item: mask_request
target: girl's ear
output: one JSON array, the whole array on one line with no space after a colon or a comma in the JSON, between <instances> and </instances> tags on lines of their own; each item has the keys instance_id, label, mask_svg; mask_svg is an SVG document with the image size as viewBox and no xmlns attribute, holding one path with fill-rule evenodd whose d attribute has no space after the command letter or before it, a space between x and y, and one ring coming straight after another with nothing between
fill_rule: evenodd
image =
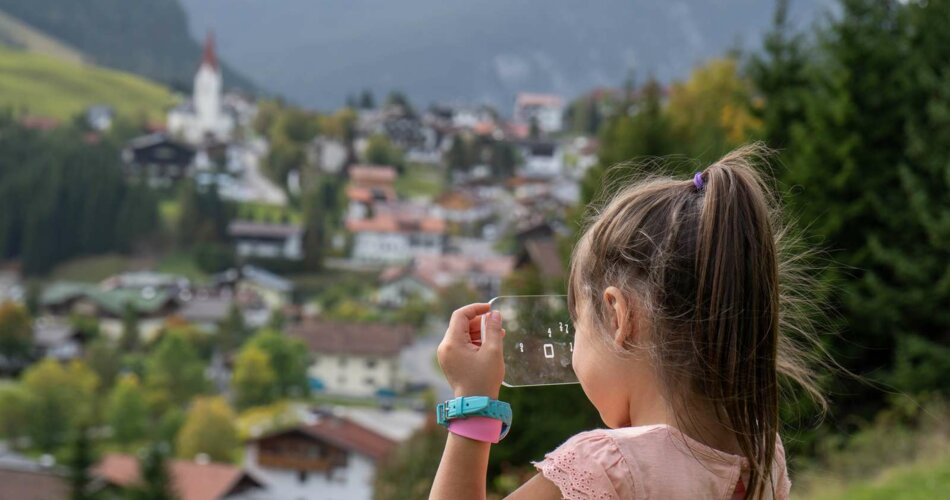
<instances>
[{"instance_id":1,"label":"girl's ear","mask_svg":"<svg viewBox=\"0 0 950 500\"><path fill-rule=\"evenodd\" d=\"M619 289L613 286L610 286L605 289L603 296L604 300L611 311L610 313L612 333L614 342L617 347L623 348L630 337L635 336L629 317L629 307L631 306Z\"/></svg>"}]
</instances>

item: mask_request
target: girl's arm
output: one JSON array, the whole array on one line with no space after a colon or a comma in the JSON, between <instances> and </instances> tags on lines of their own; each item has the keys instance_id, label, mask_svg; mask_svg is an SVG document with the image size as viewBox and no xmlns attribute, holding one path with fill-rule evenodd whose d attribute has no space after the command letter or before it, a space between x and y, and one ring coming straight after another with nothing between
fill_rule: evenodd
<instances>
[{"instance_id":1,"label":"girl's arm","mask_svg":"<svg viewBox=\"0 0 950 500\"><path fill-rule=\"evenodd\" d=\"M501 315L496 311L490 313L488 303L477 303L458 309L453 313L445 336L438 349L439 363L456 396L487 396L497 399L504 374L502 342L505 333L501 326ZM461 500L471 499L484 500L486 496L488 459L491 444L449 433L443 455L430 492L430 500L456 499ZM558 487L538 473L508 497L514 499L529 499L554 500L562 498ZM486 320L487 331L482 336L481 327L481 316L489 314Z\"/></svg>"},{"instance_id":2,"label":"girl's arm","mask_svg":"<svg viewBox=\"0 0 950 500\"><path fill-rule=\"evenodd\" d=\"M447 441L437 473L429 496L430 500L453 499L466 500L464 499L482 500L486 499L486 488L488 460L491 443L478 441L449 433Z\"/></svg>"},{"instance_id":3,"label":"girl's arm","mask_svg":"<svg viewBox=\"0 0 950 500\"><path fill-rule=\"evenodd\" d=\"M448 328L437 352L440 366L456 396L488 396L496 400L504 375L504 363L502 353L502 339L504 332L501 326L501 318L498 312L489 313L489 303L477 303L460 308L452 314ZM486 490L488 457L491 444L456 435L450 432L430 494L430 500L457 499L486 499ZM488 313L485 336L481 331L481 317Z\"/></svg>"}]
</instances>

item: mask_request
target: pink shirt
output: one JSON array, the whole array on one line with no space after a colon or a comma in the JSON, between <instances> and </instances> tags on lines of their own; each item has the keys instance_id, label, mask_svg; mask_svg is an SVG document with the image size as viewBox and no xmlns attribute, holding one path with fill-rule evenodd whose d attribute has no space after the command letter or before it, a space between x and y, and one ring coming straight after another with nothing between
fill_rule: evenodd
<instances>
[{"instance_id":1,"label":"pink shirt","mask_svg":"<svg viewBox=\"0 0 950 500\"><path fill-rule=\"evenodd\" d=\"M570 438L539 462L532 462L545 477L559 487L564 498L589 500L614 499L715 499L726 500L743 498L744 487L739 483L740 477L745 485L748 480L748 462L746 458L716 450L693 439L673 427L663 424L613 429L599 429L583 432ZM788 500L791 485L787 474L785 454L781 441L777 439L772 481L776 500Z\"/></svg>"}]
</instances>

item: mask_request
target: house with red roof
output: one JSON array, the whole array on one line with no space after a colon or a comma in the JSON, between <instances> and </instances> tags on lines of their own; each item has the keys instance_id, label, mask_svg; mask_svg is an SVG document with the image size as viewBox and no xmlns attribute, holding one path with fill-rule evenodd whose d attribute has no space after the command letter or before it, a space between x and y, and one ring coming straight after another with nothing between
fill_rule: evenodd
<instances>
[{"instance_id":1,"label":"house with red roof","mask_svg":"<svg viewBox=\"0 0 950 500\"><path fill-rule=\"evenodd\" d=\"M394 184L397 174L395 168L390 166L366 165L352 165L348 171L350 181L346 187L345 192L348 202L347 219L361 219L369 217L373 210L373 206L378 203L391 203L397 200Z\"/></svg>"},{"instance_id":2,"label":"house with red roof","mask_svg":"<svg viewBox=\"0 0 950 500\"><path fill-rule=\"evenodd\" d=\"M267 484L269 498L279 499L368 500L372 498L376 464L391 453L397 445L395 441L349 419L329 413L320 413L313 422L259 436L248 441L245 448L245 468Z\"/></svg>"},{"instance_id":3,"label":"house with red roof","mask_svg":"<svg viewBox=\"0 0 950 500\"><path fill-rule=\"evenodd\" d=\"M557 133L563 129L563 117L565 105L562 97L551 94L519 93L516 98L513 116L514 122L524 125L529 125L534 122L543 133Z\"/></svg>"},{"instance_id":4,"label":"house with red roof","mask_svg":"<svg viewBox=\"0 0 950 500\"><path fill-rule=\"evenodd\" d=\"M206 460L168 460L167 467L173 490L179 500L260 500L285 497L275 497L260 479L244 469L228 464L211 462ZM99 478L118 490L133 488L141 484L141 478L138 458L127 454L111 453L104 456L92 471L93 476Z\"/></svg>"},{"instance_id":5,"label":"house with red roof","mask_svg":"<svg viewBox=\"0 0 950 500\"><path fill-rule=\"evenodd\" d=\"M380 263L393 263L406 262L417 255L437 255L443 252L446 241L446 225L444 219L433 213L432 207L406 202L373 204L372 214L363 218L347 218L345 225L352 237L351 258L357 261Z\"/></svg>"}]
</instances>

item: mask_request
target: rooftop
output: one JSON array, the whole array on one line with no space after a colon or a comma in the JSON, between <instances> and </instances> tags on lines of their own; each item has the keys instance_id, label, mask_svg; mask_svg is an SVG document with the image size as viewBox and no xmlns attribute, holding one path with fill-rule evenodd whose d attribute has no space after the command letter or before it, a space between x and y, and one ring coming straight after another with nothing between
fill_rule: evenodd
<instances>
[{"instance_id":1,"label":"rooftop","mask_svg":"<svg viewBox=\"0 0 950 500\"><path fill-rule=\"evenodd\" d=\"M90 300L107 313L118 316L124 313L126 305L131 305L135 311L141 314L151 314L159 311L170 302L176 299L166 290L149 287L140 290L128 289L117 289L105 290L96 285L84 283L60 282L46 287L43 291L40 298L40 304L47 307L62 305L70 301L83 298Z\"/></svg>"},{"instance_id":2,"label":"rooftop","mask_svg":"<svg viewBox=\"0 0 950 500\"><path fill-rule=\"evenodd\" d=\"M61 500L69 497L70 490L64 469L44 465L19 455L0 452L0 499L49 500Z\"/></svg>"},{"instance_id":3,"label":"rooftop","mask_svg":"<svg viewBox=\"0 0 950 500\"><path fill-rule=\"evenodd\" d=\"M261 487L261 483L242 469L229 464L209 462L205 463L183 460L168 460L168 471L179 500L214 500L223 499L228 495L249 484ZM95 466L93 473L120 487L136 485L140 480L139 465L138 460L132 455L111 453L104 456L100 463Z\"/></svg>"},{"instance_id":4,"label":"rooftop","mask_svg":"<svg viewBox=\"0 0 950 500\"><path fill-rule=\"evenodd\" d=\"M242 220L237 220L230 223L228 229L229 236L240 238L244 237L261 238L287 238L301 234L303 230L300 225L296 224L270 223L266 223Z\"/></svg>"},{"instance_id":5,"label":"rooftop","mask_svg":"<svg viewBox=\"0 0 950 500\"><path fill-rule=\"evenodd\" d=\"M551 94L523 93L518 93L516 100L516 107L522 107L531 106L562 107L563 105L563 98L557 95Z\"/></svg>"},{"instance_id":6,"label":"rooftop","mask_svg":"<svg viewBox=\"0 0 950 500\"><path fill-rule=\"evenodd\" d=\"M301 323L288 328L288 334L304 341L310 351L315 353L359 355L388 357L397 355L412 341L413 331L411 326L376 323L357 323L311 319L307 319Z\"/></svg>"},{"instance_id":7,"label":"rooftop","mask_svg":"<svg viewBox=\"0 0 950 500\"><path fill-rule=\"evenodd\" d=\"M397 443L393 440L347 418L328 415L319 415L314 423L272 433L255 439L257 441L280 435L296 433L309 437L321 442L325 442L342 449L369 457L374 460L378 460L384 457L395 448Z\"/></svg>"},{"instance_id":8,"label":"rooftop","mask_svg":"<svg viewBox=\"0 0 950 500\"><path fill-rule=\"evenodd\" d=\"M445 222L440 218L429 216L414 216L409 214L393 213L376 213L373 218L361 219L355 219L351 218L346 220L346 229L351 232L406 233L445 233Z\"/></svg>"},{"instance_id":9,"label":"rooftop","mask_svg":"<svg viewBox=\"0 0 950 500\"><path fill-rule=\"evenodd\" d=\"M371 165L352 165L349 170L349 177L352 182L358 184L370 184L391 183L395 181L397 174L395 168L391 166Z\"/></svg>"}]
</instances>

